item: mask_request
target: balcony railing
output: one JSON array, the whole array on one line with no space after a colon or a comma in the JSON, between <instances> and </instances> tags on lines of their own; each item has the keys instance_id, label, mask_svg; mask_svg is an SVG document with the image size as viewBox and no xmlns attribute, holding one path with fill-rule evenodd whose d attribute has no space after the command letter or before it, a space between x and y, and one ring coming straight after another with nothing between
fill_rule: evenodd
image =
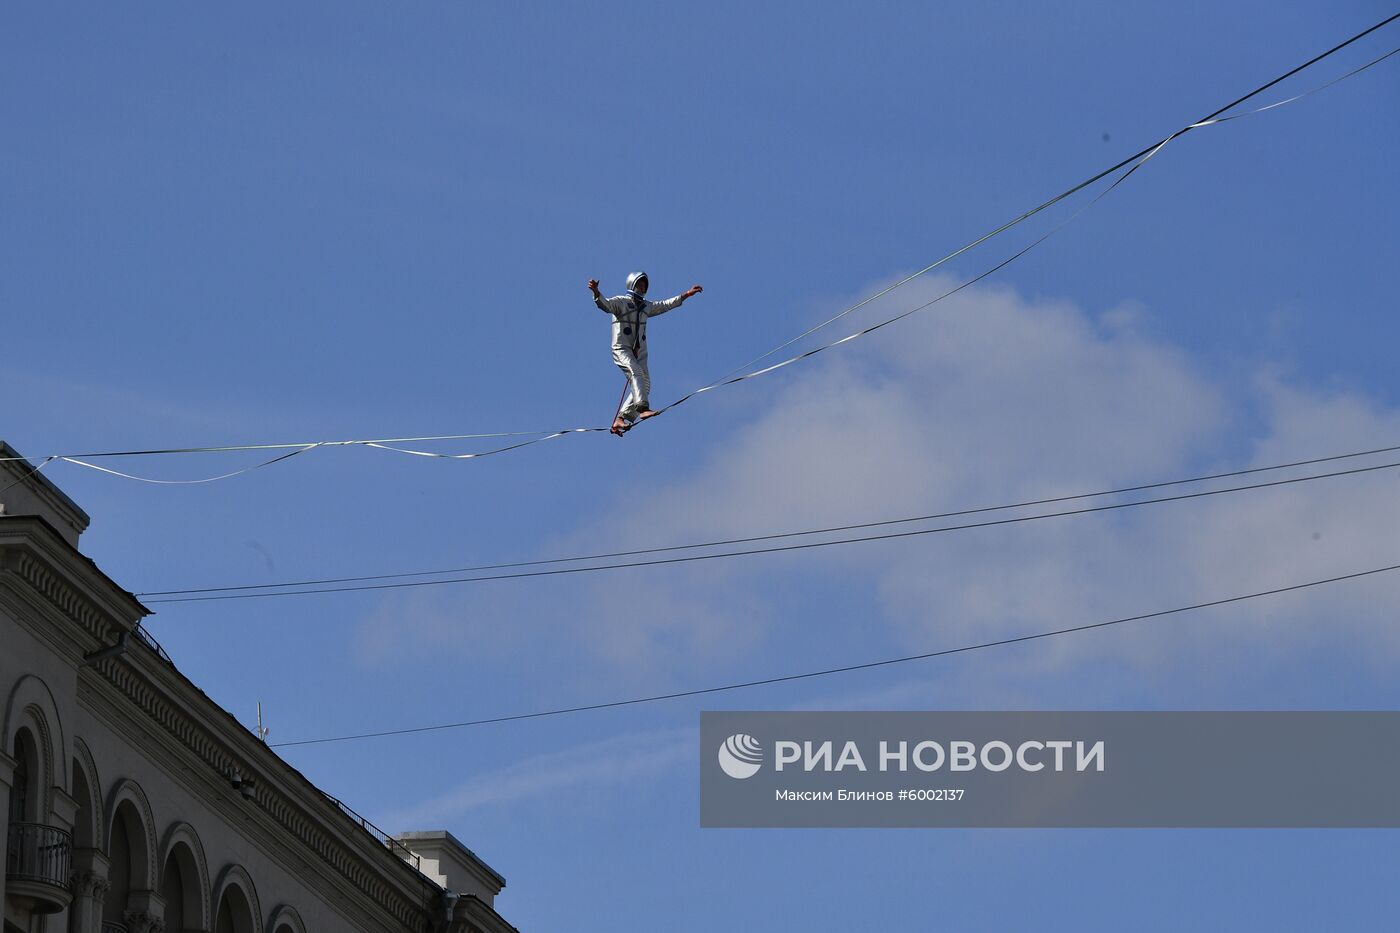
<instances>
[{"instance_id":1,"label":"balcony railing","mask_svg":"<svg viewBox=\"0 0 1400 933\"><path fill-rule=\"evenodd\" d=\"M71 835L66 831L56 827L34 823L19 822L10 824L6 847L6 877L8 881L31 882L50 885L67 890L69 885L72 846Z\"/></svg>"}]
</instances>

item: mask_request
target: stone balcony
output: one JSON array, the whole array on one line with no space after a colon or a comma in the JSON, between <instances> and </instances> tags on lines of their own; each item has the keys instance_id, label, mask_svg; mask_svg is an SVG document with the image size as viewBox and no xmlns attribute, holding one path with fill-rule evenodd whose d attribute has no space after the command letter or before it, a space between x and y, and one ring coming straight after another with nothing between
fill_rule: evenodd
<instances>
[{"instance_id":1,"label":"stone balcony","mask_svg":"<svg viewBox=\"0 0 1400 933\"><path fill-rule=\"evenodd\" d=\"M63 829L42 824L19 822L9 825L5 851L6 899L17 907L35 914L55 913L64 910L72 899L70 883L72 846L71 835Z\"/></svg>"}]
</instances>

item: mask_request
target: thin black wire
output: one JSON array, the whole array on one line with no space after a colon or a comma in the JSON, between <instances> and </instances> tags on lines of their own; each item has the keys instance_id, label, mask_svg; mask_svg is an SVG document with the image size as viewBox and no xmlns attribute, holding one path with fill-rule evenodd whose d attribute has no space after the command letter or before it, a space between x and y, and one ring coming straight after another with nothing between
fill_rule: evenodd
<instances>
[{"instance_id":1,"label":"thin black wire","mask_svg":"<svg viewBox=\"0 0 1400 933\"><path fill-rule=\"evenodd\" d=\"M277 747L285 747L424 732L561 715L748 688L880 667L1069 634L1233 603L1398 570L1400 565L1391 566L1183 607L1096 623L914 655L791 675L647 697L434 726L283 743L276 743ZM1210 120L1400 17L1397 13L1198 121ZM1210 491L1160 499L1106 506L1081 511L1096 511L1204 496L1324 478L1314 476L1277 481L1229 490ZM1149 147L1037 209L1042 209L1125 165L1154 148ZM824 542L781 548L785 550L851 542ZM1381 466L1328 474L1338 476L1386 468ZM471 582L467 581L428 581L424 583L392 585L397 586L426 585L433 582ZM995 524L1053 516L1045 515L1019 519L1003 520ZM949 529L933 529L900 534L905 536ZM612 569L608 568L576 568L545 573L575 572L580 569ZM696 557L646 563L661 563L704 558ZM737 555L706 555L716 557Z\"/></svg>"},{"instance_id":2,"label":"thin black wire","mask_svg":"<svg viewBox=\"0 0 1400 933\"><path fill-rule=\"evenodd\" d=\"M28 471L23 476L0 489L0 494L3 494L10 489L27 482L33 477L37 475L51 462L57 457L50 456L45 458L36 466L30 467ZM10 458L17 459L28 467L28 463L22 458Z\"/></svg>"},{"instance_id":3,"label":"thin black wire","mask_svg":"<svg viewBox=\"0 0 1400 933\"><path fill-rule=\"evenodd\" d=\"M1077 633L1225 605L1400 570L1400 564L1368 570L1185 606L1104 621L904 656L742 682L621 700L435 725L275 743L273 747L303 746L445 730L542 718L700 696L884 667Z\"/></svg>"},{"instance_id":4,"label":"thin black wire","mask_svg":"<svg viewBox=\"0 0 1400 933\"><path fill-rule=\"evenodd\" d=\"M951 518L1109 496L1236 477L1400 451L1400 444L1370 450L1327 456L1285 463L1111 489L907 517L833 526L823 528L731 538L704 542L607 552L584 555L480 565L425 571L415 571L259 584L249 584L138 592L137 597L183 595L278 589L397 579L458 573L475 573L487 571L611 559L651 554L720 547Z\"/></svg>"},{"instance_id":5,"label":"thin black wire","mask_svg":"<svg viewBox=\"0 0 1400 933\"><path fill-rule=\"evenodd\" d=\"M438 580L251 593L233 593L148 600L151 604L246 599L397 589L554 576L674 564L803 550L875 541L909 538L934 534L1104 512L1155 504L1174 502L1399 468L1400 461L1312 475L1099 506L899 532L716 553L599 565Z\"/></svg>"},{"instance_id":6,"label":"thin black wire","mask_svg":"<svg viewBox=\"0 0 1400 933\"><path fill-rule=\"evenodd\" d=\"M935 262L797 336L730 371L717 382L723 383L729 377L780 350L795 343L944 263L973 248L1101 180L1162 145L1217 117L1394 21L1400 18L1400 13L1396 13L1280 76L1229 103L1162 140L1143 149L970 242Z\"/></svg>"}]
</instances>

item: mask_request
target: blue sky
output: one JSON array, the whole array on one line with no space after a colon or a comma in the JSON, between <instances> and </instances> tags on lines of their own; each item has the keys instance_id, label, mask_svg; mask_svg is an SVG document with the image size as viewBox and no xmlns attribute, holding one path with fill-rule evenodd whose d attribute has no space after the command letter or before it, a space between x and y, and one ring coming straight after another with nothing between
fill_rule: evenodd
<instances>
[{"instance_id":1,"label":"blue sky","mask_svg":"<svg viewBox=\"0 0 1400 933\"><path fill-rule=\"evenodd\" d=\"M646 267L658 295L703 282L705 293L651 329L655 396L668 401L1394 11L1376 3L718 4L685 8L607 3L533 10L506 4L354 4L13 7L0 40L4 344L2 436L26 453L532 429L606 422L621 384L586 279L614 294L631 268ZM321 451L210 487L142 486L58 463L50 474L94 516L84 550L133 591L445 567L891 517L1383 446L1400 439L1400 377L1395 366L1397 74L1395 61L1277 112L1190 134L1027 258L932 311L805 365L694 401L621 441L592 433L477 462L431 461L368 449ZM694 734L702 708L1397 708L1394 581L1375 581L1155 625L742 694L503 726L285 750L289 762L389 829L450 828L509 879L499 909L523 930L774 928L1152 929L1374 925L1394 914L1395 839L1388 832L700 831ZM1395 562L1393 474L1123 514L730 564L428 590L163 606L149 625L188 675L247 722L261 700L277 741L483 717L705 685L1130 614ZM969 255L850 320L870 323L996 263L1043 225ZM125 463L158 477L204 476L251 461L211 456ZM1400 45L1394 25L1351 49L1346 68ZM1279 89L1270 101L1339 75L1341 62Z\"/></svg>"}]
</instances>

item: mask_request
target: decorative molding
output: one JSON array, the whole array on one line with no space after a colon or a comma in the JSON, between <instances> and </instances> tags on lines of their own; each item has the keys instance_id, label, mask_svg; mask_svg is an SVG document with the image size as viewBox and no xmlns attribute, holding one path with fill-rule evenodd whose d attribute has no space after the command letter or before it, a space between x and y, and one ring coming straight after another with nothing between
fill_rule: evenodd
<instances>
[{"instance_id":1,"label":"decorative molding","mask_svg":"<svg viewBox=\"0 0 1400 933\"><path fill-rule=\"evenodd\" d=\"M102 611L90 600L37 559L31 552L21 552L11 568L20 579L27 583L53 607L100 642L109 632L114 621L108 613ZM132 622L117 626L118 630L130 629Z\"/></svg>"},{"instance_id":2,"label":"decorative molding","mask_svg":"<svg viewBox=\"0 0 1400 933\"><path fill-rule=\"evenodd\" d=\"M100 778L93 755L81 737L75 735L72 742L74 764L81 770L88 789L89 798L87 802L90 809L88 830L91 835L90 846L95 849L106 850L104 805ZM75 842L78 838L78 834L75 826ZM80 809L83 801L79 801Z\"/></svg>"},{"instance_id":3,"label":"decorative molding","mask_svg":"<svg viewBox=\"0 0 1400 933\"><path fill-rule=\"evenodd\" d=\"M224 897L228 890L235 887L241 891L248 904L254 929L261 925L263 916L255 886L250 875L242 866L235 863L227 865L221 872L215 884L212 901L216 915L221 910Z\"/></svg>"},{"instance_id":4,"label":"decorative molding","mask_svg":"<svg viewBox=\"0 0 1400 933\"><path fill-rule=\"evenodd\" d=\"M254 796L237 802L260 820L293 857L324 862L340 886L358 894L356 908L343 900L341 906L353 913L366 909L382 912L376 926L391 918L405 930L422 930L428 918L423 890L437 887L360 828L320 791L244 730L241 725L172 666L137 642L123 657L107 659L79 671L79 698L88 689L94 712L124 732L146 732L136 744L145 746L153 738L198 774L202 769L216 781L235 771L254 781ZM7 519L1 529L23 533L0 538L0 585L41 612L67 622L78 630L54 643L56 652L77 657L90 646L81 643L80 633L99 645L110 642L116 632L129 631L145 610L137 601L94 567L74 563L65 545L44 540L58 535L38 520ZM109 831L117 800L110 798L100 825ZM152 827L148 824L150 860L157 856ZM29 626L51 642L55 635Z\"/></svg>"},{"instance_id":5,"label":"decorative molding","mask_svg":"<svg viewBox=\"0 0 1400 933\"><path fill-rule=\"evenodd\" d=\"M289 930L293 933L307 933L307 928L297 911L291 905L283 904L276 909L268 920L266 927L266 933L279 933L283 930Z\"/></svg>"},{"instance_id":6,"label":"decorative molding","mask_svg":"<svg viewBox=\"0 0 1400 933\"><path fill-rule=\"evenodd\" d=\"M11 786L13 773L19 762L4 751L4 743L0 740L0 784L7 788Z\"/></svg>"},{"instance_id":7,"label":"decorative molding","mask_svg":"<svg viewBox=\"0 0 1400 933\"><path fill-rule=\"evenodd\" d=\"M97 671L164 732L200 760L213 774L228 775L236 771L255 780L255 793L246 803L263 811L281 827L407 929L420 929L426 915L420 897L408 897L400 888L384 880L385 871L414 871L386 849L383 856L392 867L379 871L322 825L322 821L312 816L242 758L237 756L184 706L175 703L157 691L133 664L107 661L97 665ZM327 801L328 819L347 819ZM270 755L259 743L255 751ZM255 742L249 733L248 742ZM351 831L362 832L357 826Z\"/></svg>"},{"instance_id":8,"label":"decorative molding","mask_svg":"<svg viewBox=\"0 0 1400 933\"><path fill-rule=\"evenodd\" d=\"M126 924L128 933L163 933L166 925L163 918L142 910L128 910L123 913L123 918Z\"/></svg>"},{"instance_id":9,"label":"decorative molding","mask_svg":"<svg viewBox=\"0 0 1400 933\"><path fill-rule=\"evenodd\" d=\"M212 929L214 919L211 908L211 886L205 853L200 839L193 826L185 822L177 822L166 831L159 860L160 878L164 878L170 859L175 856L178 846L188 850L194 863L196 877L192 879L184 878L184 870L182 866L182 879L188 886L192 881L198 892L199 902L199 916L195 925L187 924L187 917L173 918L175 927L181 930L188 927L205 930ZM186 912L192 906L186 897Z\"/></svg>"},{"instance_id":10,"label":"decorative molding","mask_svg":"<svg viewBox=\"0 0 1400 933\"><path fill-rule=\"evenodd\" d=\"M106 875L90 871L84 871L75 874L73 878L74 892L75 897L86 897L98 900L103 899L110 888L110 882Z\"/></svg>"},{"instance_id":11,"label":"decorative molding","mask_svg":"<svg viewBox=\"0 0 1400 933\"><path fill-rule=\"evenodd\" d=\"M66 743L56 701L44 680L33 674L24 674L15 684L8 698L0 741L0 750L15 749L15 739L20 729L29 728L40 760L34 763L42 772L30 775L31 787L42 796L36 811L42 821L48 821L54 801L54 790L66 791L68 785Z\"/></svg>"},{"instance_id":12,"label":"decorative molding","mask_svg":"<svg viewBox=\"0 0 1400 933\"><path fill-rule=\"evenodd\" d=\"M121 805L128 802L137 815L139 826L140 839L144 849L144 862L139 864L136 858L130 859L133 872L132 887L138 889L153 890L159 887L160 881L154 813L145 792L137 782L128 778L117 782L109 793L106 806L107 823L105 836L109 846L114 835L115 821L119 818ZM133 835L128 827L128 836Z\"/></svg>"},{"instance_id":13,"label":"decorative molding","mask_svg":"<svg viewBox=\"0 0 1400 933\"><path fill-rule=\"evenodd\" d=\"M165 900L161 894L151 889L136 889L129 892L125 911L122 915L128 926L128 933L161 933L165 926Z\"/></svg>"}]
</instances>

